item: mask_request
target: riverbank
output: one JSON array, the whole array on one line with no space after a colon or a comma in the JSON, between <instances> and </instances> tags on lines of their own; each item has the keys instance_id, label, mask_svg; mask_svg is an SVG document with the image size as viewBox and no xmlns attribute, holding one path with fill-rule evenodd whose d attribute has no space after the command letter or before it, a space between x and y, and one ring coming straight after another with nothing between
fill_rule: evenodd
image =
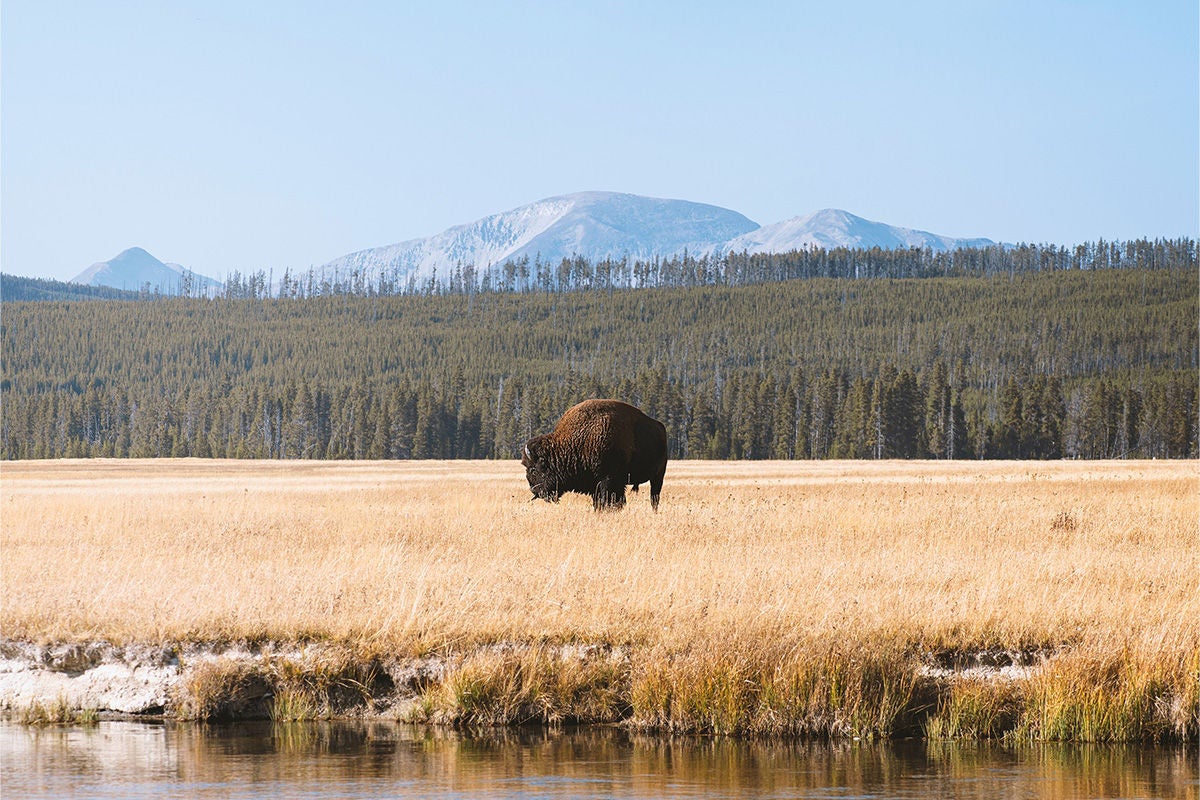
<instances>
[{"instance_id":1,"label":"riverbank","mask_svg":"<svg viewBox=\"0 0 1200 800\"><path fill-rule=\"evenodd\" d=\"M358 652L339 645L266 643L205 646L190 644L116 646L102 642L50 646L0 641L0 696L5 717L33 724L92 722L106 718L164 718L201 721L251 719L283 721L353 718L469 727L504 725L621 725L645 732L872 739L917 735L935 739L973 739L1195 742L1200 734L1200 656L1174 664L1067 651L910 655L899 650L792 654L790 658L740 653L658 655L605 646L500 644L465 653L401 658Z\"/></svg>"},{"instance_id":2,"label":"riverbank","mask_svg":"<svg viewBox=\"0 0 1200 800\"><path fill-rule=\"evenodd\" d=\"M136 713L188 718L367 716L453 725L615 723L651 731L878 738L897 735L1088 740L1196 740L1200 727L1200 466L1193 462L1019 463L840 462L672 463L658 515L636 494L621 513L594 514L586 498L531 504L518 466L507 462L320 463L167 461L6 462L3 489L0 705L19 718Z\"/></svg>"}]
</instances>

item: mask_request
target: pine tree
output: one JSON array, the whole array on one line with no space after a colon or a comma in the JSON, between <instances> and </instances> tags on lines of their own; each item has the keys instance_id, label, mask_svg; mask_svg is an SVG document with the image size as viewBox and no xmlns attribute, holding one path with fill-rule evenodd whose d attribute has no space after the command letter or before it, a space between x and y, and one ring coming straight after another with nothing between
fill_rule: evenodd
<instances>
[{"instance_id":1,"label":"pine tree","mask_svg":"<svg viewBox=\"0 0 1200 800\"><path fill-rule=\"evenodd\" d=\"M901 458L914 458L921 454L923 398L915 377L909 370L905 369L897 374L887 390L887 409L886 426L890 457Z\"/></svg>"},{"instance_id":2,"label":"pine tree","mask_svg":"<svg viewBox=\"0 0 1200 800\"><path fill-rule=\"evenodd\" d=\"M838 458L865 459L873 456L872 405L874 382L861 376L853 381L840 408L837 420L837 436L835 441L834 456Z\"/></svg>"},{"instance_id":3,"label":"pine tree","mask_svg":"<svg viewBox=\"0 0 1200 800\"><path fill-rule=\"evenodd\" d=\"M829 456L836 432L835 425L836 414L839 403L839 377L832 371L826 371L813 387L812 410L810 425L811 458L822 459Z\"/></svg>"},{"instance_id":4,"label":"pine tree","mask_svg":"<svg viewBox=\"0 0 1200 800\"><path fill-rule=\"evenodd\" d=\"M926 450L935 459L954 459L954 432L955 423L952 412L951 390L947 369L943 361L939 359L934 363L926 391L925 421L926 439Z\"/></svg>"},{"instance_id":5,"label":"pine tree","mask_svg":"<svg viewBox=\"0 0 1200 800\"><path fill-rule=\"evenodd\" d=\"M1000 417L988 444L987 458L1004 459L1012 459L1021 458L1021 449L1024 441L1025 417L1024 406L1025 398L1020 385L1015 379L1010 379L1003 388L1000 399Z\"/></svg>"},{"instance_id":6,"label":"pine tree","mask_svg":"<svg viewBox=\"0 0 1200 800\"><path fill-rule=\"evenodd\" d=\"M788 460L796 458L797 446L798 400L794 386L789 381L776 396L773 418L773 439L771 443L770 457L779 460Z\"/></svg>"}]
</instances>

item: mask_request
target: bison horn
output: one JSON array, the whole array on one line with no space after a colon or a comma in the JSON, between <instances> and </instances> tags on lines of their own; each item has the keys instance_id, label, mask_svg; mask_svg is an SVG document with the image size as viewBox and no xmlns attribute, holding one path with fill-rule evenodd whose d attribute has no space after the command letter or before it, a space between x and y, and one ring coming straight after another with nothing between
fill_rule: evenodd
<instances>
[{"instance_id":1,"label":"bison horn","mask_svg":"<svg viewBox=\"0 0 1200 800\"><path fill-rule=\"evenodd\" d=\"M525 457L530 457L530 453L528 445L526 444L524 448L524 453Z\"/></svg>"}]
</instances>

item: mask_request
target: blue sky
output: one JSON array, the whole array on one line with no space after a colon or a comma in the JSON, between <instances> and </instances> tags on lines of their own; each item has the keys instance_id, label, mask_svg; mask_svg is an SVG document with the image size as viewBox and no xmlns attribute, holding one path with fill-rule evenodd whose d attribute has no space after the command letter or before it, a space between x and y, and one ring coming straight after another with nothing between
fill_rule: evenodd
<instances>
[{"instance_id":1,"label":"blue sky","mask_svg":"<svg viewBox=\"0 0 1200 800\"><path fill-rule=\"evenodd\" d=\"M0 270L64 280L132 245L219 279L233 270L308 268L352 251L414 238L553 195L596 189L692 200L731 208L764 225L832 206L872 219L949 235L1070 244L1085 240L1197 235L1200 228L1200 21L1195 0L879 2L244 2L4 0L0 13Z\"/></svg>"}]
</instances>

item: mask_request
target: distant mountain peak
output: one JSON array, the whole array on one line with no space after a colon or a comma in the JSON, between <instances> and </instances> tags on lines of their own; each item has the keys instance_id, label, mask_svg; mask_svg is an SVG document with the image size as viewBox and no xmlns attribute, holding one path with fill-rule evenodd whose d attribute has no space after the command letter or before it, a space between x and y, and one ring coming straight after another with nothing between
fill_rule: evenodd
<instances>
[{"instance_id":1,"label":"distant mountain peak","mask_svg":"<svg viewBox=\"0 0 1200 800\"><path fill-rule=\"evenodd\" d=\"M938 251L951 250L961 247L987 246L994 243L990 239L980 238L966 239L946 236L869 220L841 209L827 208L765 226L729 241L722 252L782 252L809 247L832 249L836 248L869 249L876 247L887 249L929 248Z\"/></svg>"},{"instance_id":2,"label":"distant mountain peak","mask_svg":"<svg viewBox=\"0 0 1200 800\"><path fill-rule=\"evenodd\" d=\"M93 286L102 286L135 291L147 286L166 294L176 294L180 289L186 269L179 264L162 262L141 247L135 246L126 249L107 261L96 262L76 276L71 282ZM206 276L193 273L197 289L205 290L219 286L220 282Z\"/></svg>"}]
</instances>

